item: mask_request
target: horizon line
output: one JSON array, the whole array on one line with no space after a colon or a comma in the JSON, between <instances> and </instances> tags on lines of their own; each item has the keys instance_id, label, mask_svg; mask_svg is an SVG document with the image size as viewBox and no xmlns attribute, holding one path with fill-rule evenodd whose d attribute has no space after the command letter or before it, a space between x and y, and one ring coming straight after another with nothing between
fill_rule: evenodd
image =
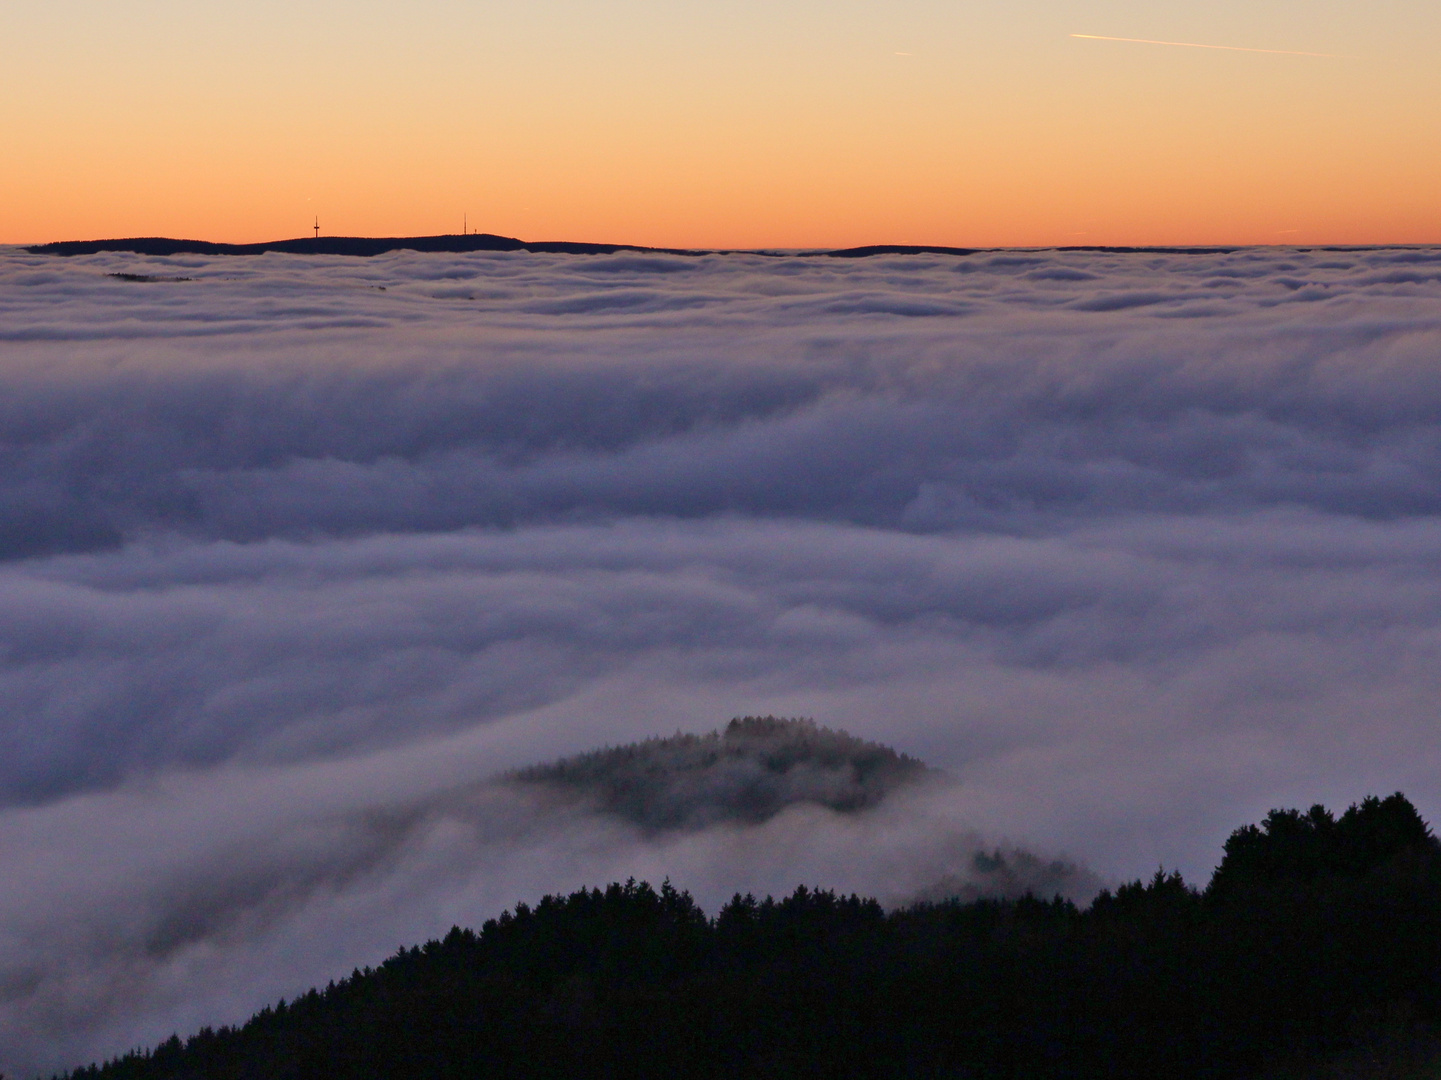
<instances>
[{"instance_id":1,"label":"horizon line","mask_svg":"<svg viewBox=\"0 0 1441 1080\"><path fill-rule=\"evenodd\" d=\"M1085 251L1102 253L1221 254L1252 248L1294 248L1300 250L1367 250L1436 247L1436 242L1363 243L1289 242L1166 244L1057 244L957 246L934 244L872 244L833 248L820 247L690 248L664 247L639 244L559 241L529 241L488 233L446 234L401 237L374 237L354 236L300 237L248 243L236 243L153 236L60 241L13 245L35 255L75 256L112 252L164 257L184 254L207 255L259 255L267 252L368 257L399 250L414 250L421 253L525 252L540 254L613 254L624 252L694 256L717 254L746 254L777 257L864 257L876 255L932 254L961 256L1002 251Z\"/></svg>"}]
</instances>

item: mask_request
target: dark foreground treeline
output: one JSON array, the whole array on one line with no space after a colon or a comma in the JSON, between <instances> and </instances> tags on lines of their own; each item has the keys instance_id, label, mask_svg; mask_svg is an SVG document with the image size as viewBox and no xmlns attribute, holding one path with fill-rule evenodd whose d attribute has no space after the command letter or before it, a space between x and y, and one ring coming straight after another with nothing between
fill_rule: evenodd
<instances>
[{"instance_id":1,"label":"dark foreground treeline","mask_svg":"<svg viewBox=\"0 0 1441 1080\"><path fill-rule=\"evenodd\" d=\"M816 1077L1155 1078L1297 1076L1432 1076L1441 1014L1441 848L1411 804L1400 795L1367 800L1336 818L1323 809L1278 812L1233 834L1204 892L1164 874L1103 894L1085 911L1059 899L933 904L887 913L874 901L803 889L780 901L738 897L710 919L683 892L631 883L520 906L476 932L459 929L318 992L264 1010L239 1029L211 1030L70 1075L74 1078L267 1078Z\"/></svg>"}]
</instances>

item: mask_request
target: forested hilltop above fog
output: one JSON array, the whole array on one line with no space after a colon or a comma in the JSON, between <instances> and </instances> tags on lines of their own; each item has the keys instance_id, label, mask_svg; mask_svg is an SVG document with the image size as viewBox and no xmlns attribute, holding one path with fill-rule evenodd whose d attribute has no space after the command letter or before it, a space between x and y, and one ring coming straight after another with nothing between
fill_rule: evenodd
<instances>
[{"instance_id":1,"label":"forested hilltop above fog","mask_svg":"<svg viewBox=\"0 0 1441 1080\"><path fill-rule=\"evenodd\" d=\"M511 779L593 799L599 807L649 829L697 828L727 819L757 824L772 817L787 805L809 801L844 813L874 806L904 783L941 776L918 761L887 747L819 726L811 720L768 717L733 718L723 732L648 739L636 744L605 749L513 772Z\"/></svg>"},{"instance_id":2,"label":"forested hilltop above fog","mask_svg":"<svg viewBox=\"0 0 1441 1080\"><path fill-rule=\"evenodd\" d=\"M763 826L790 810L852 831L849 844L833 858L852 872L872 868L870 887L888 907L939 899L1017 898L1033 894L1088 901L1102 885L1089 869L1065 858L1044 857L1020 847L999 847L972 831L956 828L951 800L962 792L954 778L892 748L801 718L751 716L732 719L722 731L648 739L512 771L500 779L534 796L626 823L654 840L673 832L699 834L718 827L731 845L746 843L742 829ZM809 846L780 821L768 838L756 837L750 843L822 847L825 829L811 833ZM866 815L885 808L889 815Z\"/></svg>"},{"instance_id":3,"label":"forested hilltop above fog","mask_svg":"<svg viewBox=\"0 0 1441 1080\"><path fill-rule=\"evenodd\" d=\"M877 901L804 888L778 901L738 895L710 917L684 892L632 881L522 905L473 931L461 929L255 1016L240 1029L209 1030L68 1075L69 1080L177 1080L181 1078L584 1077L821 1077L1156 1078L1427 1077L1441 1061L1441 847L1412 804L1401 794L1365 800L1344 812L1280 810L1231 834L1219 866L1203 891L1166 872L1101 894L1088 907L1040 898L923 904L886 912Z\"/></svg>"}]
</instances>

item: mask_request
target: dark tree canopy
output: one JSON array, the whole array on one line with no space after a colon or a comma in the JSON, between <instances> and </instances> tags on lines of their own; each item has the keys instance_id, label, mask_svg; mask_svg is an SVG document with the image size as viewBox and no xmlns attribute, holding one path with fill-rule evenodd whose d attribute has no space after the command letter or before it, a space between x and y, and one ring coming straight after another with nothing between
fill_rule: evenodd
<instances>
[{"instance_id":1,"label":"dark tree canopy","mask_svg":"<svg viewBox=\"0 0 1441 1080\"><path fill-rule=\"evenodd\" d=\"M1435 851L1438 844L1416 808L1398 792L1382 800L1372 796L1351 807L1338 819L1319 803L1303 813L1296 810L1272 810L1260 825L1248 825L1236 830L1226 842L1222 861L1214 874L1208 890L1219 897L1289 882L1304 883L1327 877L1364 877L1411 853Z\"/></svg>"}]
</instances>

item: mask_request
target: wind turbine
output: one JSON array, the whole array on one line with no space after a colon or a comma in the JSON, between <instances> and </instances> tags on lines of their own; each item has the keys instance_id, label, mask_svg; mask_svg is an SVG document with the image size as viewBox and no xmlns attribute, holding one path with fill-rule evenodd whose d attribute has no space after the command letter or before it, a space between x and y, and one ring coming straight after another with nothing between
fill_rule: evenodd
<instances>
[{"instance_id":1,"label":"wind turbine","mask_svg":"<svg viewBox=\"0 0 1441 1080\"><path fill-rule=\"evenodd\" d=\"M315 233L315 237L318 241L319 232L318 219L318 214L315 219L314 229Z\"/></svg>"}]
</instances>

